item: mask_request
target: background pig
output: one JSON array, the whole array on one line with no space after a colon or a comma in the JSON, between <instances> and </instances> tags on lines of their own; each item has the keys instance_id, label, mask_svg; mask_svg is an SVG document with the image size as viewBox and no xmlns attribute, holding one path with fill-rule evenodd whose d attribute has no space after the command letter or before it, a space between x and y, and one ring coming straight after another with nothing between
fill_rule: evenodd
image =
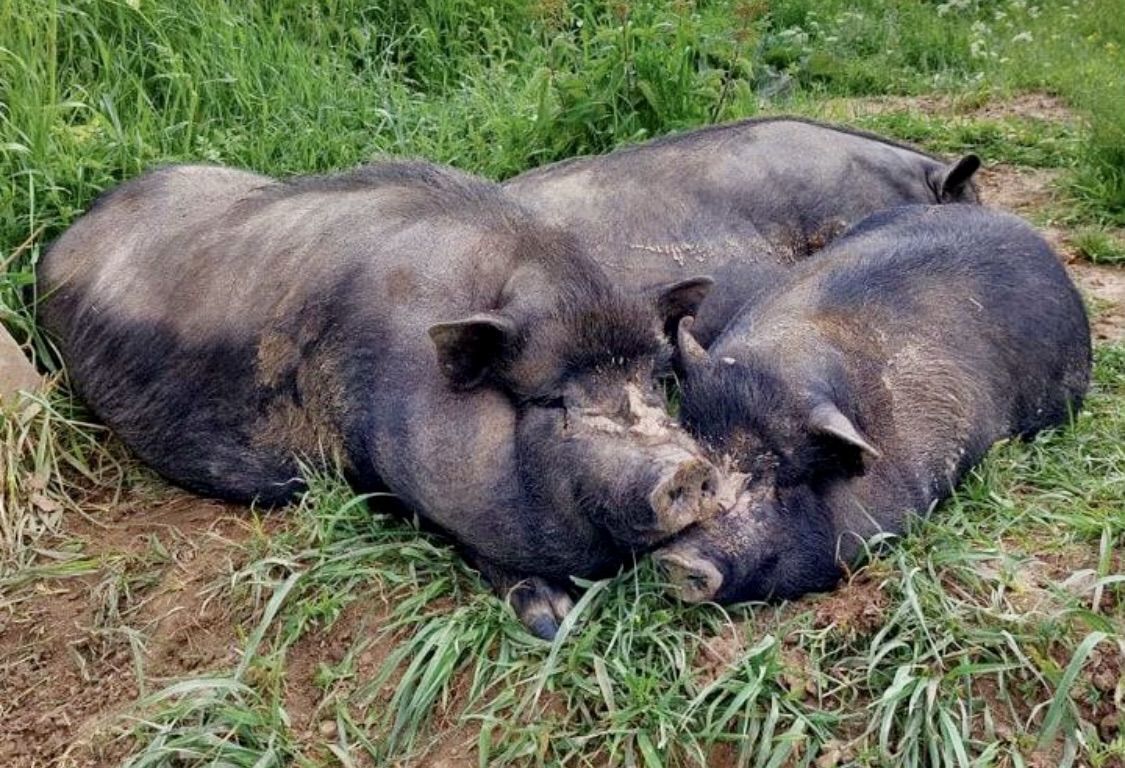
<instances>
[{"instance_id":1,"label":"background pig","mask_svg":"<svg viewBox=\"0 0 1125 768\"><path fill-rule=\"evenodd\" d=\"M1025 223L1012 216L973 206L905 206L872 216L794 271L790 282L761 304L742 311L707 353L690 337L690 319L681 324L680 352L684 367L682 416L687 426L717 451L729 454L747 478L745 489L731 513L695 527L657 555L686 599L732 601L797 595L834 586L839 574L838 562L853 560L867 539L880 531L900 533L907 515L928 513L999 438L1025 436L1067 421L1087 389L1091 360L1089 328L1081 299L1048 245Z\"/></svg>"},{"instance_id":2,"label":"background pig","mask_svg":"<svg viewBox=\"0 0 1125 768\"><path fill-rule=\"evenodd\" d=\"M651 378L668 351L654 307L619 295L568 234L542 226L492 184L422 163L384 163L338 176L279 180L219 167L172 167L146 174L105 196L54 245L39 267L43 323L56 335L72 381L90 405L144 461L173 481L203 494L246 502L283 503L300 489L297 457L336 459L360 490L389 488L413 511L450 533L535 632L550 637L570 602L560 584L570 575L592 576L617 567L628 553L657 543L711 511L715 470L666 415ZM661 308L687 308L700 289L694 282L685 291L674 287L657 298Z\"/></svg>"},{"instance_id":3,"label":"background pig","mask_svg":"<svg viewBox=\"0 0 1125 768\"><path fill-rule=\"evenodd\" d=\"M700 307L693 333L706 347L745 301L765 294L794 261L802 259L851 224L876 211L907 203L976 202L976 191L971 179L981 162L972 154L950 165L916 149L868 133L791 118L759 118L687 132L601 156L573 159L531 171L505 182L506 189L549 222L571 229L615 282L624 287L650 291L700 273L715 277L715 286Z\"/></svg>"}]
</instances>

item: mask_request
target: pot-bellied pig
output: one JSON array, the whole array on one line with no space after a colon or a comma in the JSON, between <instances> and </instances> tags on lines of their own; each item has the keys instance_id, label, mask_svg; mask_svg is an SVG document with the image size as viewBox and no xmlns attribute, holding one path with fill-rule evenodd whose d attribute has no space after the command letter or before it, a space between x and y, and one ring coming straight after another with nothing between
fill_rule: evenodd
<instances>
[{"instance_id":1,"label":"pot-bellied pig","mask_svg":"<svg viewBox=\"0 0 1125 768\"><path fill-rule=\"evenodd\" d=\"M568 605L564 579L601 574L715 510L715 469L665 411L653 381L653 369L672 354L654 306L618 293L568 233L541 225L493 184L426 164L388 162L341 175L278 180L222 167L180 166L150 172L106 195L54 244L39 268L43 323L56 335L73 384L92 408L144 461L174 482L200 493L243 502L284 503L300 490L298 459L335 458L358 489L390 489L410 510L450 534L536 633L549 637ZM668 312L688 312L699 285L670 288L657 301Z\"/></svg>"},{"instance_id":2,"label":"pot-bellied pig","mask_svg":"<svg viewBox=\"0 0 1125 768\"><path fill-rule=\"evenodd\" d=\"M568 160L531 171L506 181L504 188L549 222L571 229L619 286L644 291L705 272L716 282L700 309L692 332L706 347L744 302L761 296L780 280L789 266L824 244L845 227L879 210L908 203L976 202L976 191L971 179L981 162L972 154L950 165L914 148L867 133L794 118L762 118L700 129L598 156Z\"/></svg>"},{"instance_id":3,"label":"pot-bellied pig","mask_svg":"<svg viewBox=\"0 0 1125 768\"><path fill-rule=\"evenodd\" d=\"M684 599L730 602L796 595L831 588L839 578L840 564L852 562L879 532L901 533L909 516L929 513L1000 438L1029 436L1066 421L1080 405L1089 380L1091 355L1088 321L1078 292L1045 241L1019 218L975 206L904 206L871 216L793 272L791 280L760 305L740 313L707 352L691 338L689 317L679 325L683 369L682 419L703 443L731 457L748 480L731 512L692 528L656 554Z\"/></svg>"}]
</instances>

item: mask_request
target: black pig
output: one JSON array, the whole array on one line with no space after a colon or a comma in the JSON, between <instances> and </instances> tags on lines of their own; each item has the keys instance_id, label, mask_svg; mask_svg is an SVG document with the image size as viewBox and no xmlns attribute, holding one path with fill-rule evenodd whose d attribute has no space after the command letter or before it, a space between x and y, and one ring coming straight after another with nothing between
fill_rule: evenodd
<instances>
[{"instance_id":1,"label":"black pig","mask_svg":"<svg viewBox=\"0 0 1125 768\"><path fill-rule=\"evenodd\" d=\"M360 490L389 489L412 511L449 533L537 634L550 637L569 605L564 582L571 575L591 577L618 567L632 552L652 546L714 511L715 469L668 416L653 384L653 371L670 353L661 329L675 314L690 311L701 282L667 289L656 301L669 316L660 318L652 305L619 294L569 234L538 223L495 185L424 163L390 161L340 175L279 180L221 167L182 166L153 171L104 196L52 246L39 268L43 323L56 335L73 383L89 404L145 462L174 482L199 493L244 502L283 504L301 489L297 459L335 459Z\"/></svg>"},{"instance_id":2,"label":"black pig","mask_svg":"<svg viewBox=\"0 0 1125 768\"><path fill-rule=\"evenodd\" d=\"M788 598L833 587L843 564L855 559L868 539L881 532L900 533L908 516L927 514L999 438L1028 436L1064 422L1080 405L1089 380L1091 352L1087 318L1078 292L1046 242L1019 218L975 206L904 206L871 216L793 272L790 281L758 306L741 311L707 352L691 338L689 318L680 324L680 352L684 369L682 419L702 442L729 456L748 480L730 512L694 527L656 554L684 599L730 602L771 597Z\"/></svg>"},{"instance_id":3,"label":"black pig","mask_svg":"<svg viewBox=\"0 0 1125 768\"><path fill-rule=\"evenodd\" d=\"M536 169L506 181L504 188L549 222L572 230L617 284L630 290L653 291L703 272L715 278L715 286L700 307L692 333L706 347L743 303L761 296L781 280L791 264L818 249L847 226L878 210L909 203L976 202L976 191L971 179L981 162L971 154L950 165L909 146L863 132L792 118L762 118L694 130L599 156L579 158Z\"/></svg>"}]
</instances>

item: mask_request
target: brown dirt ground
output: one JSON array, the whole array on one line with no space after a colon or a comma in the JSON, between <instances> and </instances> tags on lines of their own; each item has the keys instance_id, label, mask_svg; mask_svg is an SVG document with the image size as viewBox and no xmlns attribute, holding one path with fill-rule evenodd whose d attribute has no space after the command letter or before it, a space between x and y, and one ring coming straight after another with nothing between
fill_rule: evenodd
<instances>
[{"instance_id":1,"label":"brown dirt ground","mask_svg":"<svg viewBox=\"0 0 1125 768\"><path fill-rule=\"evenodd\" d=\"M839 112L849 118L892 113L919 112L986 119L1018 118L1066 124L1075 123L1078 118L1060 98L1047 93L1024 93L1002 101L984 100L973 93L967 96L938 94L921 96L890 96L840 99L827 103L828 110Z\"/></svg>"},{"instance_id":2,"label":"brown dirt ground","mask_svg":"<svg viewBox=\"0 0 1125 768\"><path fill-rule=\"evenodd\" d=\"M182 676L230 667L236 659L238 626L225 605L209 598L214 584L230 572L240 542L250 537L243 510L171 491L165 498L143 503L134 501L84 517L73 515L68 519L68 539L83 542L83 554L97 564L89 575L42 581L0 603L0 713L0 764L7 766L115 766L128 751L129 741L118 737L115 718L140 696ZM135 632L144 647L135 656L127 632Z\"/></svg>"},{"instance_id":3,"label":"brown dirt ground","mask_svg":"<svg viewBox=\"0 0 1125 768\"><path fill-rule=\"evenodd\" d=\"M123 505L67 516L60 542L83 542L82 555L97 562L93 572L82 576L41 581L0 599L0 765L15 768L117 765L132 746L119 719L142 693L136 670L139 663L146 692L186 675L229 668L235 663L246 622L215 587L232 571L253 533L243 510L165 489L154 498L126 500ZM289 653L284 700L300 750L307 758L327 757L326 745L336 741L334 703L374 676L390 650L365 641L386 617L387 606L376 597L351 604L329 631L310 631ZM870 633L883 623L888 602L875 576L861 572L837 592L791 609L814 610L814 625L848 635ZM1095 335L1101 340L1125 338L1125 270L1093 265L1078 259L1065 230L1051 227L1046 232L1083 290L1096 299ZM1033 93L999 105L940 97L851 101L852 115L910 108L995 117L1009 115L1046 120L1073 120L1071 113L1055 98ZM1000 166L985 169L979 178L986 203L1024 214L1054 206L1056 172ZM1121 716L1105 707L1125 689L1120 650L1104 648L1087 667L1083 683L1102 695L1087 714L1107 736L1122 729ZM424 763L443 767L475 765L475 726L446 720ZM715 680L744 650L741 627L707 641L698 660L700 676ZM785 648L783 682L793 691L815 687L795 649ZM321 664L337 665L352 653L352 676L324 691L315 681ZM136 657L123 629L135 630L143 646ZM722 748L714 756L718 765L734 761ZM283 519L265 520L268 531L283 528ZM846 759L847 747L842 745L835 760ZM998 719L996 729L1014 727Z\"/></svg>"}]
</instances>

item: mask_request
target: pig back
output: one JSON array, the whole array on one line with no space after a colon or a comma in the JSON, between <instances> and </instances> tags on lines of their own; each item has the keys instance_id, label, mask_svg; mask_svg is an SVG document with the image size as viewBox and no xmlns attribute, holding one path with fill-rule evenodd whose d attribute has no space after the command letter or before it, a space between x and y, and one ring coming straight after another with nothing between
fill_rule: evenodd
<instances>
[{"instance_id":1,"label":"pig back","mask_svg":"<svg viewBox=\"0 0 1125 768\"><path fill-rule=\"evenodd\" d=\"M109 193L59 239L40 265L44 324L57 338L75 387L95 411L149 464L176 482L203 493L238 500L285 501L298 486L295 456L345 458L350 449L344 418L357 381L372 378L355 368L377 369L387 356L427 353L426 323L441 318L473 282L491 280L489 270L473 270L472 226L463 222L437 226L430 194L391 174L286 183L225 168L187 166L156 170ZM448 241L464 246L435 267L432 248Z\"/></svg>"},{"instance_id":2,"label":"pig back","mask_svg":"<svg viewBox=\"0 0 1125 768\"><path fill-rule=\"evenodd\" d=\"M594 157L577 158L533 170L505 182L505 189L545 220L576 233L586 249L620 286L639 290L704 273L717 279L715 289L701 307L699 323L693 331L706 346L745 300L757 301L779 283L790 266L820 249L851 224L880 209L910 203L935 202L934 180L944 167L940 161L913 148L869 134L792 118L758 118L686 132ZM967 196L976 199L970 183Z\"/></svg>"}]
</instances>

